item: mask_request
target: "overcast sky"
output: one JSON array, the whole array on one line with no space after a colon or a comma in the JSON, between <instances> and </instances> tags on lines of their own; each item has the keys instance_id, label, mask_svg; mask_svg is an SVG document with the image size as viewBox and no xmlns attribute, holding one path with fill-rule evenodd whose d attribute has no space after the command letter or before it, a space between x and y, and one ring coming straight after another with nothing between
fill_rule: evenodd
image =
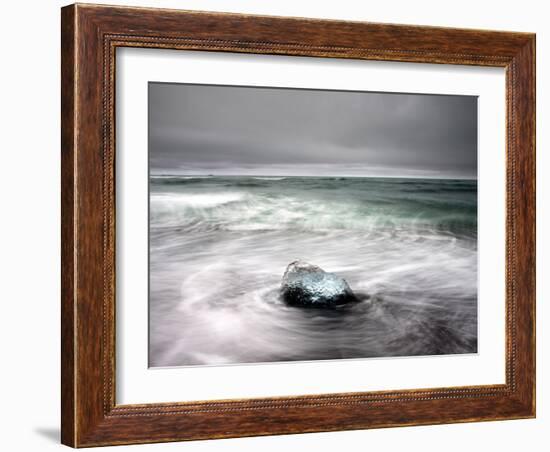
<instances>
[{"instance_id":1,"label":"overcast sky","mask_svg":"<svg viewBox=\"0 0 550 452\"><path fill-rule=\"evenodd\" d=\"M477 98L472 96L450 96L242 87L156 83L149 83L149 151L151 174L300 175L371 176L465 178L477 178Z\"/></svg>"}]
</instances>

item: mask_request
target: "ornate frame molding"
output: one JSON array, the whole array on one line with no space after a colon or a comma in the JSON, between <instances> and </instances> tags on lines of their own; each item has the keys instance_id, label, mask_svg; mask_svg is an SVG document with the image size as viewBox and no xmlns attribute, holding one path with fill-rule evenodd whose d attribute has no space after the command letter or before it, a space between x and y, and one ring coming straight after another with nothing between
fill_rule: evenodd
<instances>
[{"instance_id":1,"label":"ornate frame molding","mask_svg":"<svg viewBox=\"0 0 550 452\"><path fill-rule=\"evenodd\" d=\"M534 417L535 411L535 36L531 34L226 14L77 4L62 8L62 442L73 447L336 430ZM138 405L115 405L115 133L115 68L117 47L140 47L288 55L506 67L507 142L506 147L506 302L506 384L497 385L253 399Z\"/></svg>"}]
</instances>

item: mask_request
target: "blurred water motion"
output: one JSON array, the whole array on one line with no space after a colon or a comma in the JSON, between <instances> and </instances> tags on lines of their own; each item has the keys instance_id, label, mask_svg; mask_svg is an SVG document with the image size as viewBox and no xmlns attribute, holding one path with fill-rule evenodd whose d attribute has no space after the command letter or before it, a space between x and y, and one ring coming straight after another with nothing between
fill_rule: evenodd
<instances>
[{"instance_id":1,"label":"blurred water motion","mask_svg":"<svg viewBox=\"0 0 550 452\"><path fill-rule=\"evenodd\" d=\"M151 178L150 219L150 366L211 365L306 360L472 353L477 352L477 182L468 180L404 179L390 178L264 177L214 177L166 176ZM282 276L288 264L297 259L305 260L345 278L355 293L363 297L364 301L334 310L307 310L287 306L280 300L279 291Z\"/></svg>"}]
</instances>

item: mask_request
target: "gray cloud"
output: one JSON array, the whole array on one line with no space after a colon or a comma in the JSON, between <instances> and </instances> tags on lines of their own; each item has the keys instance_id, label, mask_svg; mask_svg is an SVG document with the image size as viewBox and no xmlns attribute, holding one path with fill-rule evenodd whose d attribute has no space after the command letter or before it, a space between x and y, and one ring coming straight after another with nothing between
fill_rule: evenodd
<instances>
[{"instance_id":1,"label":"gray cloud","mask_svg":"<svg viewBox=\"0 0 550 452\"><path fill-rule=\"evenodd\" d=\"M477 98L473 96L453 96L291 89L149 83L149 135L150 165L152 173L283 174L382 175L432 177L477 177Z\"/></svg>"}]
</instances>

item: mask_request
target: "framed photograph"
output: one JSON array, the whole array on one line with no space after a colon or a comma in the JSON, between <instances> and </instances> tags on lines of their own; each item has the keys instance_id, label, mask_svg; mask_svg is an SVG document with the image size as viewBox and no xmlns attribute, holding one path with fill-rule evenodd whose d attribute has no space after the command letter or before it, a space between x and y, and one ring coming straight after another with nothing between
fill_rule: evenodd
<instances>
[{"instance_id":1,"label":"framed photograph","mask_svg":"<svg viewBox=\"0 0 550 452\"><path fill-rule=\"evenodd\" d=\"M535 38L534 34L76 4L62 10L62 443L79 447L524 418L535 417Z\"/></svg>"}]
</instances>

